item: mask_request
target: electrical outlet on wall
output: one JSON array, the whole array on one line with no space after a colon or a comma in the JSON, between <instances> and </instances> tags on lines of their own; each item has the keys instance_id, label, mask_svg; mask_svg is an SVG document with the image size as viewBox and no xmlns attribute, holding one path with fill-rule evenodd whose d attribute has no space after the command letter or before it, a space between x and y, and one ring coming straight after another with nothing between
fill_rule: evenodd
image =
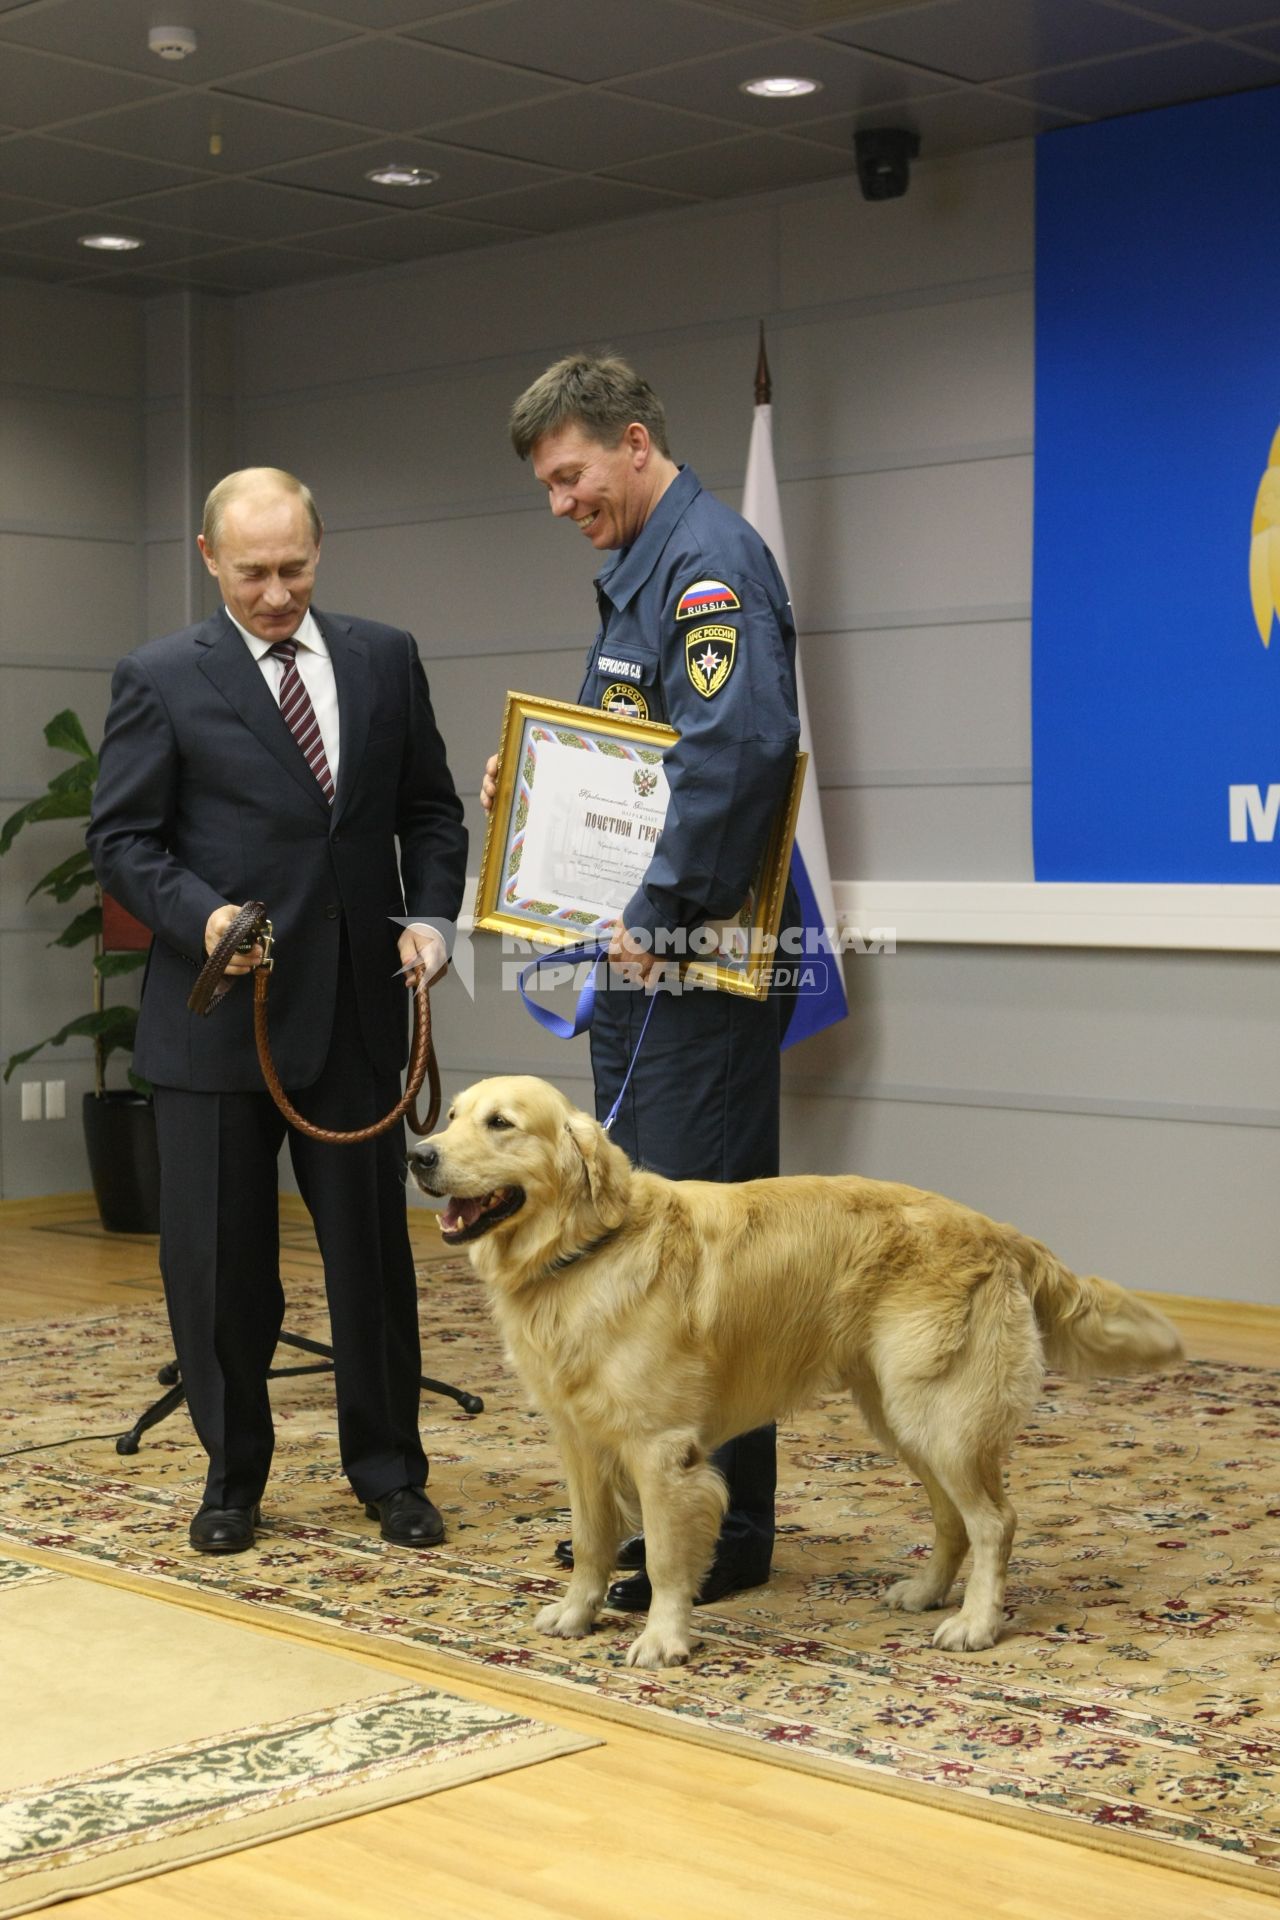
<instances>
[{"instance_id":1,"label":"electrical outlet on wall","mask_svg":"<svg viewBox=\"0 0 1280 1920\"><path fill-rule=\"evenodd\" d=\"M42 1086L40 1082L21 1082L21 1117L23 1121L39 1120L43 1117Z\"/></svg>"},{"instance_id":2,"label":"electrical outlet on wall","mask_svg":"<svg viewBox=\"0 0 1280 1920\"><path fill-rule=\"evenodd\" d=\"M49 1120L66 1120L66 1084L64 1080L52 1080L44 1083L44 1108L45 1118Z\"/></svg>"}]
</instances>

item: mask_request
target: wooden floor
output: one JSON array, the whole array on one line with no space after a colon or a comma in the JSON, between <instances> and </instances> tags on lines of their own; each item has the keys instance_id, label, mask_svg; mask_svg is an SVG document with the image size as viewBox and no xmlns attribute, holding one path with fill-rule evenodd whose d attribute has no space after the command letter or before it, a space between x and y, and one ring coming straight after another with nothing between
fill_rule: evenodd
<instances>
[{"instance_id":1,"label":"wooden floor","mask_svg":"<svg viewBox=\"0 0 1280 1920\"><path fill-rule=\"evenodd\" d=\"M247 1920L583 1920L833 1920L865 1915L880 1920L1261 1920L1278 1920L1274 1899L911 1803L560 1709L533 1703L538 1717L599 1735L601 1747L76 1901L73 1920L200 1920L232 1914ZM71 1197L0 1205L0 1322L133 1305L160 1294L154 1241L99 1234L89 1201ZM1280 1363L1280 1310L1166 1300L1195 1356ZM510 1704L513 1697L446 1675L439 1682L456 1693ZM366 1656L368 1664L423 1680L424 1670Z\"/></svg>"}]
</instances>

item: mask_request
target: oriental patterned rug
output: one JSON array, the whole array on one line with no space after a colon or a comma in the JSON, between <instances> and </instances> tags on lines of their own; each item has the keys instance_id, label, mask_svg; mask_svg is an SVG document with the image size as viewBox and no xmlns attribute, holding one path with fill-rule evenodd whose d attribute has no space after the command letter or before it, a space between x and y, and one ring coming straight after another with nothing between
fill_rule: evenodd
<instances>
[{"instance_id":1,"label":"oriental patterned rug","mask_svg":"<svg viewBox=\"0 0 1280 1920\"><path fill-rule=\"evenodd\" d=\"M471 1419L438 1399L425 1406L433 1492L450 1525L444 1548L419 1555L384 1548L339 1476L330 1383L321 1377L275 1384L278 1448L258 1551L214 1561L189 1552L185 1531L202 1483L201 1457L183 1415L148 1434L133 1460L98 1439L12 1458L15 1447L125 1428L145 1401L169 1344L159 1308L8 1329L0 1348L0 1535L46 1553L93 1562L106 1578L128 1575L341 1643L360 1636L439 1670L507 1675L514 1689L1009 1823L1280 1892L1280 1514L1275 1463L1280 1427L1280 1373L1204 1362L1143 1380L1069 1384L1053 1377L1014 1455L1010 1492L1019 1511L1005 1636L993 1650L961 1657L932 1649L930 1616L906 1617L884 1607L882 1591L927 1551L928 1507L910 1473L877 1451L847 1403L832 1397L782 1433L779 1540L770 1584L697 1614L702 1643L688 1669L637 1673L622 1664L635 1623L612 1614L581 1644L538 1638L532 1617L561 1584L550 1550L567 1525L562 1479L543 1421L522 1405L465 1262L441 1257L424 1270L424 1349L430 1370L485 1395L486 1413ZM314 1261L298 1244L286 1265L292 1328L325 1337Z\"/></svg>"},{"instance_id":2,"label":"oriental patterned rug","mask_svg":"<svg viewBox=\"0 0 1280 1920\"><path fill-rule=\"evenodd\" d=\"M350 1657L172 1603L0 1554L0 1672L4 1675L5 1737L0 1749L0 1915L8 1916L579 1749L593 1743L514 1713L385 1674Z\"/></svg>"}]
</instances>

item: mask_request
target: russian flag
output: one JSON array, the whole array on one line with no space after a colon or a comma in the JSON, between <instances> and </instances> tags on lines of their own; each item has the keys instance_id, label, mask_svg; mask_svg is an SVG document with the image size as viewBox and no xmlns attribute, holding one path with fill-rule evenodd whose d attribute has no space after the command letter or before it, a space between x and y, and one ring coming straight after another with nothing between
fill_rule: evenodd
<instances>
[{"instance_id":1,"label":"russian flag","mask_svg":"<svg viewBox=\"0 0 1280 1920\"><path fill-rule=\"evenodd\" d=\"M819 797L819 784L808 717L800 655L797 647L796 674L801 750L809 755L792 859L792 876L800 901L802 922L806 930L805 954L815 977L811 985L801 985L783 1047L788 1048L847 1017L848 1009L841 957L826 938L825 929L836 929L837 921ZM790 582L773 453L770 390L762 331L756 382L757 403L754 410L741 512L769 547L790 592Z\"/></svg>"}]
</instances>

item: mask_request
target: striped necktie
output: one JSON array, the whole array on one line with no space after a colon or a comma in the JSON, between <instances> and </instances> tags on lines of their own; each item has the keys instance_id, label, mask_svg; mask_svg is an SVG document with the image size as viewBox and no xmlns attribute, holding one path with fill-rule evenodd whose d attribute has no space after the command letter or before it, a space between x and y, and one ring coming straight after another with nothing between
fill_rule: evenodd
<instances>
[{"instance_id":1,"label":"striped necktie","mask_svg":"<svg viewBox=\"0 0 1280 1920\"><path fill-rule=\"evenodd\" d=\"M280 660L282 669L279 691L281 713L298 743L329 804L333 804L335 790L314 708L296 664L297 639L291 638L272 645L269 652Z\"/></svg>"}]
</instances>

